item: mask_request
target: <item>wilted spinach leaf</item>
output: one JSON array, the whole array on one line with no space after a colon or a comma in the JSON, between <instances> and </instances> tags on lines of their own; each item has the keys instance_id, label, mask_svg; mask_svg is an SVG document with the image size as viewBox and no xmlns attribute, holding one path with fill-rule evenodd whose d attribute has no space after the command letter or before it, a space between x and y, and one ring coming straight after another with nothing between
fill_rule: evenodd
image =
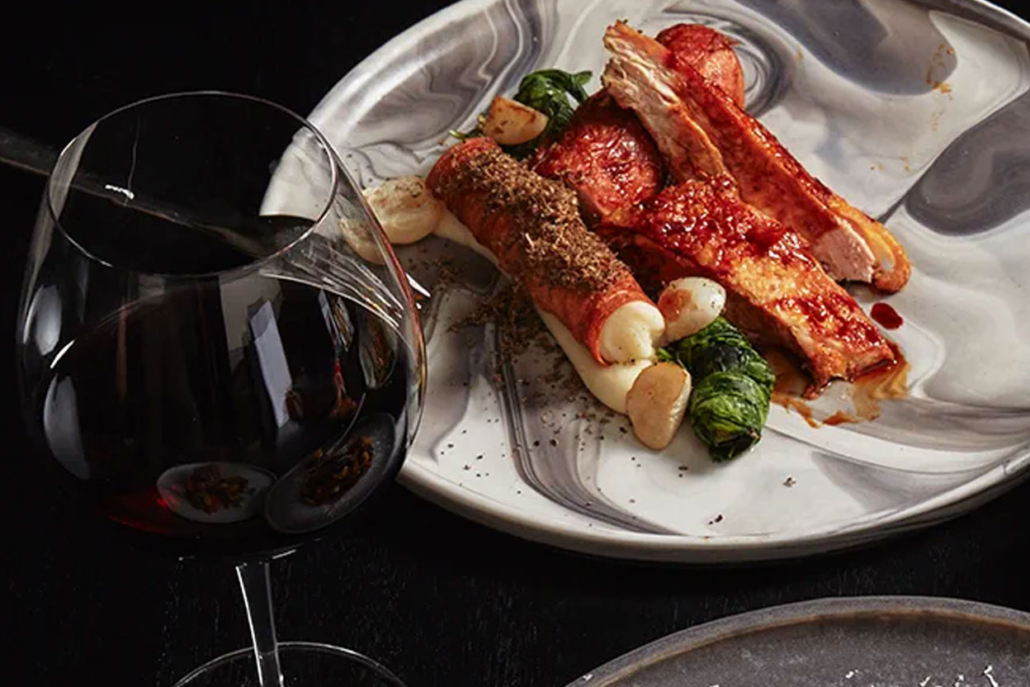
<instances>
[{"instance_id":1,"label":"wilted spinach leaf","mask_svg":"<svg viewBox=\"0 0 1030 687\"><path fill-rule=\"evenodd\" d=\"M738 329L721 316L706 328L659 351L658 359L680 363L691 372L693 387L688 412L695 435L708 446L710 455L718 462L738 456L759 441L766 421L775 377L769 365Z\"/></svg>"},{"instance_id":2,"label":"wilted spinach leaf","mask_svg":"<svg viewBox=\"0 0 1030 687\"><path fill-rule=\"evenodd\" d=\"M583 86L591 79L591 71L583 71L574 74L557 69L545 69L524 76L513 99L547 115L548 123L543 132L533 140L519 145L506 147L506 151L519 159L526 157L542 144L552 139L566 128L576 109L569 101L570 95L577 104L584 102L588 96Z\"/></svg>"},{"instance_id":3,"label":"wilted spinach leaf","mask_svg":"<svg viewBox=\"0 0 1030 687\"><path fill-rule=\"evenodd\" d=\"M542 144L550 140L563 131L571 119L577 106L589 97L583 86L590 81L592 73L588 71L572 73L557 69L545 69L528 74L521 79L518 91L512 99L548 115L548 123L543 132L533 140L518 145L502 146L504 150L518 159L526 158ZM481 126L483 115L480 115L480 122L475 129L468 132L453 131L449 132L451 136L461 141L482 135ZM575 105L570 102L570 97L575 100Z\"/></svg>"}]
</instances>

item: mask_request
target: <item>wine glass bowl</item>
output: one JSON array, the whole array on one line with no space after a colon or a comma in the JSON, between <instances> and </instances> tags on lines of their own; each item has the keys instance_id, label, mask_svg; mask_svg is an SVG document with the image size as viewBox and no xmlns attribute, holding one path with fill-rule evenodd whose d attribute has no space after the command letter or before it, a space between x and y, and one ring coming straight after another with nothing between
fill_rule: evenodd
<instances>
[{"instance_id":1,"label":"wine glass bowl","mask_svg":"<svg viewBox=\"0 0 1030 687\"><path fill-rule=\"evenodd\" d=\"M411 290L381 230L325 138L301 118L274 103L235 94L199 92L157 97L117 110L94 123L64 148L49 181L30 250L19 323L19 372L25 418L55 476L92 509L178 555L217 554L239 561L264 560L321 534L365 504L397 473L421 415L424 376L424 346ZM267 593L265 576L240 570L244 592ZM262 643L254 627L258 655L275 651L274 632ZM277 664L258 677L272 685Z\"/></svg>"}]
</instances>

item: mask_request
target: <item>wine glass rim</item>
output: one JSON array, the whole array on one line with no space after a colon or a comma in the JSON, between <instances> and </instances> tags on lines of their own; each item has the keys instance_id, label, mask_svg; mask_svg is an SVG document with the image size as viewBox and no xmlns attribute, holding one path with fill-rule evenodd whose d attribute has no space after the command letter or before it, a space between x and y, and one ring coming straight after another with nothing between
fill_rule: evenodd
<instances>
[{"instance_id":1,"label":"wine glass rim","mask_svg":"<svg viewBox=\"0 0 1030 687\"><path fill-rule=\"evenodd\" d=\"M108 119L138 107L159 101L193 97L215 97L248 101L270 107L294 119L318 140L328 159L330 172L329 193L324 205L310 226L292 240L274 252L253 259L245 264L229 268L204 272L169 273L144 270L127 265L113 263L93 253L75 239L63 225L53 203L53 191L56 185L55 176L51 173L45 186L44 203L51 220L66 239L80 252L91 260L109 268L169 280L188 280L249 273L289 252L293 247L307 239L322 223L330 212L340 179L341 169L334 148L322 132L307 119L283 105L259 96L215 89L206 89L165 93L140 99L114 109L95 120L83 129L64 146L57 158L52 171L57 169L76 143L99 124Z\"/></svg>"}]
</instances>

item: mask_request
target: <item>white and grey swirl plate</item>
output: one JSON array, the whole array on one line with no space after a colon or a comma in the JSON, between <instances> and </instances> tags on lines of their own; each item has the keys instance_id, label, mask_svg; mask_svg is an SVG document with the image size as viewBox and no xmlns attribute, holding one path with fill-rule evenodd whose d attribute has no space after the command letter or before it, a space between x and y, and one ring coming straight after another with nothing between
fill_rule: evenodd
<instances>
[{"instance_id":1,"label":"white and grey swirl plate","mask_svg":"<svg viewBox=\"0 0 1030 687\"><path fill-rule=\"evenodd\" d=\"M974 0L907 1L633 0L464 0L425 20L379 49L342 80L311 114L363 187L397 175L426 172L447 145L447 131L468 128L494 95L514 91L521 76L542 66L594 72L593 90L605 62L601 38L607 24L621 18L650 33L682 21L709 23L737 39L747 81L748 108L818 177L861 209L885 222L905 246L915 268L909 286L888 301L906 319L903 327L889 333L911 361L909 398L886 403L876 422L811 429L799 416L775 406L759 447L729 464L713 464L687 428L665 452L643 450L620 418L602 422L588 416L598 408L552 387L549 371L563 362L528 342L523 352L492 366L499 353L497 326L451 328L501 283L491 267L469 251L435 238L398 252L407 269L433 295L424 305L429 371L426 415L401 480L419 494L480 522L530 539L592 554L636 559L693 562L742 561L797 556L853 545L958 515L1020 481L1030 463L1030 38L1030 25L1001 10ZM826 416L846 388L830 388L815 413ZM855 289L856 298L867 308L881 297ZM435 257L454 260L444 280Z\"/></svg>"}]
</instances>

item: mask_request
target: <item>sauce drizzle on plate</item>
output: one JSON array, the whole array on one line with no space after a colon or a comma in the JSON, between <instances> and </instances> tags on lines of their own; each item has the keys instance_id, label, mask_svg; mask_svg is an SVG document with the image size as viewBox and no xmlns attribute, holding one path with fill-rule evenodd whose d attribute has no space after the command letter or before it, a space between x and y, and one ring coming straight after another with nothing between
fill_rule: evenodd
<instances>
[{"instance_id":1,"label":"sauce drizzle on plate","mask_svg":"<svg viewBox=\"0 0 1030 687\"><path fill-rule=\"evenodd\" d=\"M873 305L870 312L870 316L878 323L885 328L889 330L895 330L902 326L904 321L900 314L890 305L881 302Z\"/></svg>"},{"instance_id":2,"label":"sauce drizzle on plate","mask_svg":"<svg viewBox=\"0 0 1030 687\"><path fill-rule=\"evenodd\" d=\"M879 417L881 413L881 401L903 398L908 394L907 376L910 366L898 347L892 344L896 362L892 364L878 368L860 377L847 386L847 395L852 407L850 411L838 410L822 420L816 419L816 410L802 397L810 381L793 357L777 349L764 351L765 356L776 374L776 382L772 395L772 401L790 411L795 411L813 428L871 421Z\"/></svg>"}]
</instances>

